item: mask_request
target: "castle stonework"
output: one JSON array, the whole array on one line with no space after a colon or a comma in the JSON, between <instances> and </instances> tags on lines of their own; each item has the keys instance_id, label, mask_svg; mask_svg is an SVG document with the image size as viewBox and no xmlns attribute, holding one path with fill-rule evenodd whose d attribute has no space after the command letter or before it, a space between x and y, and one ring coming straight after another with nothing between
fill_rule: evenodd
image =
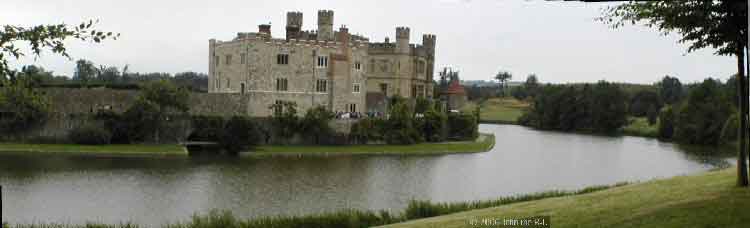
<instances>
[{"instance_id":1,"label":"castle stonework","mask_svg":"<svg viewBox=\"0 0 750 228\"><path fill-rule=\"evenodd\" d=\"M294 101L300 110L304 110L321 105L332 111L351 111L355 112L382 111L382 100L388 97L397 95L408 98L424 97L432 99L435 49L436 37L428 34L424 35L421 45L410 44L410 29L406 27L396 27L396 43L390 43L387 37L384 43L371 43L368 38L350 34L348 28L342 27L337 31L333 31L334 11L322 10L318 12L318 31L302 31L303 17L301 12L287 12L286 35L284 39L272 38L270 25L260 25L257 33L238 33L236 38L230 41L218 41L212 38L209 42L209 93L240 93L250 97L248 107L248 114L252 116L270 116L269 106L280 101Z\"/></svg>"}]
</instances>

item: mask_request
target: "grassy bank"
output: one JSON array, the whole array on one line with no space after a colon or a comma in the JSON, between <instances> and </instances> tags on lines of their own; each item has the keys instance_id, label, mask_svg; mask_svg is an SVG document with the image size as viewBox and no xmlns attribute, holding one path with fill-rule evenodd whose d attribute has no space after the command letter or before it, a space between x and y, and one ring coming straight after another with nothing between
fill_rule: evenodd
<instances>
[{"instance_id":1,"label":"grassy bank","mask_svg":"<svg viewBox=\"0 0 750 228\"><path fill-rule=\"evenodd\" d=\"M471 219L492 218L523 218L537 216L551 216L552 227L744 227L750 223L750 213L746 213L750 205L750 190L735 187L735 168L691 176L684 176L629 185L589 194L545 199L465 212L396 224L388 227L466 227Z\"/></svg>"},{"instance_id":2,"label":"grassy bank","mask_svg":"<svg viewBox=\"0 0 750 228\"><path fill-rule=\"evenodd\" d=\"M621 132L625 135L644 137L654 138L658 138L658 121L653 125L649 125L647 118L641 117L628 117L628 124L623 127Z\"/></svg>"},{"instance_id":3,"label":"grassy bank","mask_svg":"<svg viewBox=\"0 0 750 228\"><path fill-rule=\"evenodd\" d=\"M94 145L60 144L31 144L9 143L0 143L0 153L45 153L68 154L78 154L116 156L150 156L155 155L159 156L170 155L187 155L186 149L179 145L151 145L129 144Z\"/></svg>"},{"instance_id":4,"label":"grassy bank","mask_svg":"<svg viewBox=\"0 0 750 228\"><path fill-rule=\"evenodd\" d=\"M258 146L255 151L248 153L254 156L276 156L323 155L348 155L352 154L359 155L418 155L441 154L486 152L494 146L495 140L494 135L482 133L475 141L464 141L433 143L423 143L411 145L356 145L334 146L304 145L292 145L286 146L276 145Z\"/></svg>"},{"instance_id":5,"label":"grassy bank","mask_svg":"<svg viewBox=\"0 0 750 228\"><path fill-rule=\"evenodd\" d=\"M507 98L492 98L485 101L480 104L480 122L485 123L512 124L516 124L518 118L523 114L523 110L529 107L529 103L509 97Z\"/></svg>"}]
</instances>

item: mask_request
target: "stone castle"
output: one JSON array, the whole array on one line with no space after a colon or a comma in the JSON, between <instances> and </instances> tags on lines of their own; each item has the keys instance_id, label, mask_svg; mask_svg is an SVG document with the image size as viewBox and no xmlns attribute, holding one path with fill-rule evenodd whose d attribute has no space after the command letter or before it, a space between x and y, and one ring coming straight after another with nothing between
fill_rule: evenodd
<instances>
[{"instance_id":1,"label":"stone castle","mask_svg":"<svg viewBox=\"0 0 750 228\"><path fill-rule=\"evenodd\" d=\"M422 44L410 44L410 29L406 27L396 27L396 38L393 44L387 37L383 43L370 42L366 37L350 34L349 29L343 26L334 32L334 11L322 10L318 12L318 31L307 31L302 29L303 16L302 12L287 12L286 38L272 38L270 24L258 25L258 32L240 33L231 41L218 41L212 38L209 42L209 93L233 93L248 96L248 114L252 116L270 116L269 106L280 101L294 101L301 111L317 106L323 106L332 111L366 112L373 111L383 111L388 97L397 95L408 98L433 98L433 79L436 36L428 34L422 36Z\"/></svg>"}]
</instances>

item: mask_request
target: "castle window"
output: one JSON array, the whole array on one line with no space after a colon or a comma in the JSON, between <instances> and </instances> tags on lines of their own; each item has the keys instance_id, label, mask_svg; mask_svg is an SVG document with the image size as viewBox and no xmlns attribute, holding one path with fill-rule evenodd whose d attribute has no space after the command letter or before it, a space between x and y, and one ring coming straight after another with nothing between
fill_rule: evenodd
<instances>
[{"instance_id":1,"label":"castle window","mask_svg":"<svg viewBox=\"0 0 750 228\"><path fill-rule=\"evenodd\" d=\"M424 73L425 69L425 62L423 61L418 61L417 64L417 73Z\"/></svg>"},{"instance_id":2,"label":"castle window","mask_svg":"<svg viewBox=\"0 0 750 228\"><path fill-rule=\"evenodd\" d=\"M361 63L358 61L356 61L354 65L355 69L355 70L360 71L361 71Z\"/></svg>"},{"instance_id":3,"label":"castle window","mask_svg":"<svg viewBox=\"0 0 750 228\"><path fill-rule=\"evenodd\" d=\"M389 94L387 94L388 88L388 84L384 83L380 83L382 84L379 84L381 92L382 93L386 96Z\"/></svg>"},{"instance_id":4,"label":"castle window","mask_svg":"<svg viewBox=\"0 0 750 228\"><path fill-rule=\"evenodd\" d=\"M319 92L323 93L327 92L327 80L323 79L318 79L316 85L316 91Z\"/></svg>"},{"instance_id":5,"label":"castle window","mask_svg":"<svg viewBox=\"0 0 750 228\"><path fill-rule=\"evenodd\" d=\"M278 54L277 57L277 64L283 65L287 65L289 62L289 55L287 54Z\"/></svg>"},{"instance_id":6,"label":"castle window","mask_svg":"<svg viewBox=\"0 0 750 228\"><path fill-rule=\"evenodd\" d=\"M241 64L245 64L247 63L246 56L247 58L247 54L246 53L242 53L241 56Z\"/></svg>"},{"instance_id":7,"label":"castle window","mask_svg":"<svg viewBox=\"0 0 750 228\"><path fill-rule=\"evenodd\" d=\"M357 104L349 104L348 106L349 112L357 112L356 105Z\"/></svg>"},{"instance_id":8,"label":"castle window","mask_svg":"<svg viewBox=\"0 0 750 228\"><path fill-rule=\"evenodd\" d=\"M360 85L361 87L360 83L354 83L353 86L353 93L360 93Z\"/></svg>"},{"instance_id":9,"label":"castle window","mask_svg":"<svg viewBox=\"0 0 750 228\"><path fill-rule=\"evenodd\" d=\"M287 91L288 87L288 82L286 78L277 78L276 81L276 90L279 91Z\"/></svg>"},{"instance_id":10,"label":"castle window","mask_svg":"<svg viewBox=\"0 0 750 228\"><path fill-rule=\"evenodd\" d=\"M282 107L283 101L279 100L276 100L274 106L272 106L273 108L274 115L279 115L281 114L283 110L283 105Z\"/></svg>"},{"instance_id":11,"label":"castle window","mask_svg":"<svg viewBox=\"0 0 750 228\"><path fill-rule=\"evenodd\" d=\"M226 55L225 59L226 63L226 65L230 65L231 64L232 56L233 55Z\"/></svg>"},{"instance_id":12,"label":"castle window","mask_svg":"<svg viewBox=\"0 0 750 228\"><path fill-rule=\"evenodd\" d=\"M412 85L411 97L414 98L418 97L417 96L417 87L416 85Z\"/></svg>"},{"instance_id":13,"label":"castle window","mask_svg":"<svg viewBox=\"0 0 750 228\"><path fill-rule=\"evenodd\" d=\"M420 97L425 97L425 89L424 85L418 85L417 88L417 96Z\"/></svg>"},{"instance_id":14,"label":"castle window","mask_svg":"<svg viewBox=\"0 0 750 228\"><path fill-rule=\"evenodd\" d=\"M230 80L228 77L226 80L226 88L228 88L229 90L230 86Z\"/></svg>"},{"instance_id":15,"label":"castle window","mask_svg":"<svg viewBox=\"0 0 750 228\"><path fill-rule=\"evenodd\" d=\"M320 68L327 68L328 66L328 57L326 56L319 56L317 60L317 67Z\"/></svg>"}]
</instances>

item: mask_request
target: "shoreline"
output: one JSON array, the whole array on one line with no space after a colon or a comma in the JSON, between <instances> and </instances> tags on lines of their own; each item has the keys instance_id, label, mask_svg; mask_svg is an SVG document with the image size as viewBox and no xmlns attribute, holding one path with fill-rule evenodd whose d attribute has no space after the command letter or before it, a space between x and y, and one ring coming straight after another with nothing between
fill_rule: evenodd
<instances>
[{"instance_id":1,"label":"shoreline","mask_svg":"<svg viewBox=\"0 0 750 228\"><path fill-rule=\"evenodd\" d=\"M454 154L466 154L486 152L493 148L495 144L495 134L481 133L475 141L454 141L435 143L423 143L408 145L354 145L332 146L308 145L271 145L257 146L255 151L242 152L240 156L259 157L275 157L279 156L288 157L313 156L349 156L372 155L431 155ZM56 155L73 155L99 157L188 157L189 153L184 146L173 144L160 144L156 145L136 144L83 145L69 144L36 144L14 143L0 143L0 154L21 155L51 154Z\"/></svg>"}]
</instances>

